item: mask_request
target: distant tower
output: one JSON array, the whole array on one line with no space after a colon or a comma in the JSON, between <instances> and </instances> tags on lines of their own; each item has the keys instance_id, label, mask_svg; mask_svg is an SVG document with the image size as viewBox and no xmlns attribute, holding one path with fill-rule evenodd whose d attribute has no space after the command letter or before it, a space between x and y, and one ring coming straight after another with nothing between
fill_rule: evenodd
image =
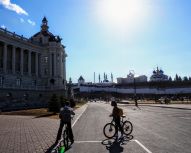
<instances>
[{"instance_id":1,"label":"distant tower","mask_svg":"<svg viewBox=\"0 0 191 153\"><path fill-rule=\"evenodd\" d=\"M111 82L113 82L113 74L111 72Z\"/></svg>"},{"instance_id":2,"label":"distant tower","mask_svg":"<svg viewBox=\"0 0 191 153\"><path fill-rule=\"evenodd\" d=\"M94 85L95 83L95 71L94 73Z\"/></svg>"},{"instance_id":3,"label":"distant tower","mask_svg":"<svg viewBox=\"0 0 191 153\"><path fill-rule=\"evenodd\" d=\"M69 80L69 84L72 84L72 78L70 76Z\"/></svg>"},{"instance_id":4,"label":"distant tower","mask_svg":"<svg viewBox=\"0 0 191 153\"><path fill-rule=\"evenodd\" d=\"M98 78L99 80L99 84L101 80L100 73Z\"/></svg>"},{"instance_id":5,"label":"distant tower","mask_svg":"<svg viewBox=\"0 0 191 153\"><path fill-rule=\"evenodd\" d=\"M47 32L49 27L48 26L48 22L45 16L42 21L41 30L41 32Z\"/></svg>"},{"instance_id":6,"label":"distant tower","mask_svg":"<svg viewBox=\"0 0 191 153\"><path fill-rule=\"evenodd\" d=\"M104 73L104 80L103 81L106 79L105 72Z\"/></svg>"}]
</instances>

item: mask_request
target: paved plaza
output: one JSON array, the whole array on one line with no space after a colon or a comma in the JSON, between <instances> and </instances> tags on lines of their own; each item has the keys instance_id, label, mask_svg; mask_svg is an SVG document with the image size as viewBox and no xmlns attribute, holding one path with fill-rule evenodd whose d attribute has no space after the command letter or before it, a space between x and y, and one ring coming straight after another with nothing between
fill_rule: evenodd
<instances>
[{"instance_id":1,"label":"paved plaza","mask_svg":"<svg viewBox=\"0 0 191 153\"><path fill-rule=\"evenodd\" d=\"M111 144L113 140L107 140L103 134L103 126L110 121L109 115L113 109L110 105L103 102L91 102L76 110L76 115L72 122L75 139L75 142L72 147L66 152L71 153L121 153L121 152L128 153L180 153L189 153L191 144L191 132L191 115L190 105L177 105L182 109L176 109L174 104L171 109L169 104L168 107L164 108L165 105L156 105L156 107L152 106L140 106L140 110L134 106L120 105L124 110L125 113L133 124L134 128L131 139L127 140L121 144L118 142ZM22 116L0 115L0 153L47 153L47 150L54 144L59 125L59 120L42 117L43 118L36 118L32 116ZM186 107L186 109L182 108Z\"/></svg>"},{"instance_id":2,"label":"paved plaza","mask_svg":"<svg viewBox=\"0 0 191 153\"><path fill-rule=\"evenodd\" d=\"M0 153L43 153L47 151L49 147L53 144L54 144L59 126L59 120L42 117L43 118L36 118L32 116L22 116L4 115L0 115ZM77 110L76 111L76 115L73 121L74 123L79 117L79 116L85 108L87 106L84 106Z\"/></svg>"}]
</instances>

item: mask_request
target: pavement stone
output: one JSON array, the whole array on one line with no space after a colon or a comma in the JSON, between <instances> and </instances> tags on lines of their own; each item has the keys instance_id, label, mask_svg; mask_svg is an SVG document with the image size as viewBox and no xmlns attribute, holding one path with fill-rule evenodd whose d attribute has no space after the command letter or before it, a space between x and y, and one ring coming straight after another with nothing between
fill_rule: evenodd
<instances>
[{"instance_id":1,"label":"pavement stone","mask_svg":"<svg viewBox=\"0 0 191 153\"><path fill-rule=\"evenodd\" d=\"M0 153L43 153L47 151L50 146L51 148L52 144L54 144L58 130L59 126L59 120L57 119L53 119L42 117L44 118L36 118L33 116L26 116L0 115ZM74 120L80 115L87 106L88 105L85 105L74 111L76 112L76 114Z\"/></svg>"}]
</instances>

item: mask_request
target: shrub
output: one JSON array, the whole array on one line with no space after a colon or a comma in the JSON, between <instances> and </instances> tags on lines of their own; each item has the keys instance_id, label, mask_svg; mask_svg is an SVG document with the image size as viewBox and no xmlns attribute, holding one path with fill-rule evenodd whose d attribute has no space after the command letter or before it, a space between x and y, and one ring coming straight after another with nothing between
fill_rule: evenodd
<instances>
[{"instance_id":1,"label":"shrub","mask_svg":"<svg viewBox=\"0 0 191 153\"><path fill-rule=\"evenodd\" d=\"M60 102L59 102L56 94L53 94L49 102L48 103L48 111L56 113L59 112L60 108Z\"/></svg>"}]
</instances>

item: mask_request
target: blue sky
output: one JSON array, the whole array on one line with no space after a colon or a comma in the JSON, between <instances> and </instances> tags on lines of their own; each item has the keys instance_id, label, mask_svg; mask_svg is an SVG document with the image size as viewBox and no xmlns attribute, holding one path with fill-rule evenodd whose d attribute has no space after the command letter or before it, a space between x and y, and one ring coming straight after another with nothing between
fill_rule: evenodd
<instances>
[{"instance_id":1,"label":"blue sky","mask_svg":"<svg viewBox=\"0 0 191 153\"><path fill-rule=\"evenodd\" d=\"M49 30L54 34L63 37L62 43L66 46L66 51L68 55L66 67L67 71L67 80L70 76L75 83L81 74L87 81L93 81L93 74L96 73L96 81L98 81L98 74L101 74L102 80L104 72L108 74L113 73L115 79L118 77L126 77L130 70L134 70L136 75L146 74L149 78L156 67L162 68L167 75L174 77L176 73L181 76L191 76L190 66L191 68L191 4L191 0L0 0L0 26L5 27L10 31L15 32L28 38L40 30L41 20L45 15L49 22Z\"/></svg>"}]
</instances>

